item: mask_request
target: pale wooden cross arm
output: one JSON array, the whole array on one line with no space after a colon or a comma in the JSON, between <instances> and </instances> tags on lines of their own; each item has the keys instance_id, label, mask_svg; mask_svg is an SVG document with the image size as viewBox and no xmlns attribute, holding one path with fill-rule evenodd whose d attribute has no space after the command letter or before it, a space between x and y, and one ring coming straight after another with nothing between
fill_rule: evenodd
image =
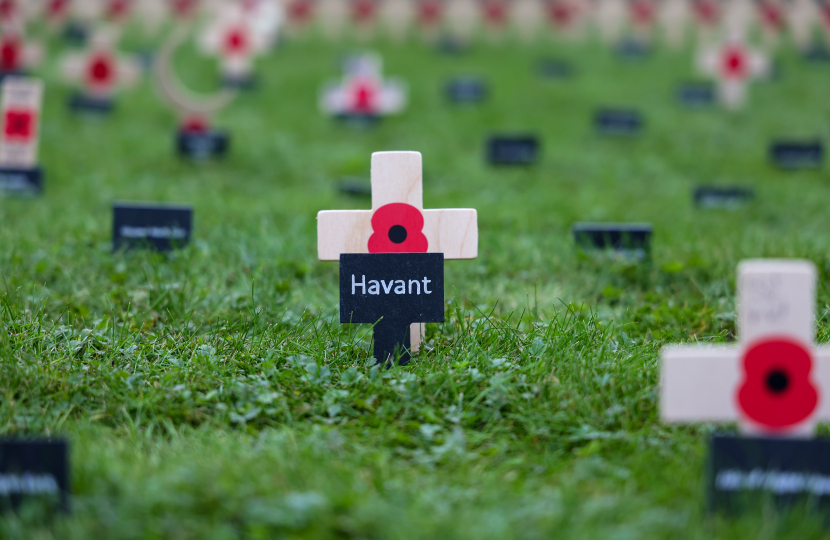
<instances>
[{"instance_id":1,"label":"pale wooden cross arm","mask_svg":"<svg viewBox=\"0 0 830 540\"><path fill-rule=\"evenodd\" d=\"M676 345L665 347L661 353L660 401L661 421L669 423L712 422L735 422L741 418L735 396L742 377L740 363L741 345ZM830 387L830 346L813 347L814 365L810 375L813 385L819 392L819 402L814 421L830 421L830 395L825 394Z\"/></svg>"}]
</instances>

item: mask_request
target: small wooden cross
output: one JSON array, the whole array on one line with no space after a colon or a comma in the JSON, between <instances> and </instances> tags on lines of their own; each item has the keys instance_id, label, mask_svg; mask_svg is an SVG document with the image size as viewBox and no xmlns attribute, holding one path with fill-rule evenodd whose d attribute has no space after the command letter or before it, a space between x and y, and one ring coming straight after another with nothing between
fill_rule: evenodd
<instances>
[{"instance_id":1,"label":"small wooden cross","mask_svg":"<svg viewBox=\"0 0 830 540\"><path fill-rule=\"evenodd\" d=\"M757 4L758 12L758 17L765 39L767 46L773 47L778 45L781 35L785 32L786 22L785 16L786 6L779 0L762 0Z\"/></svg>"},{"instance_id":2,"label":"small wooden cross","mask_svg":"<svg viewBox=\"0 0 830 540\"><path fill-rule=\"evenodd\" d=\"M314 0L288 0L284 5L285 13L286 31L291 36L295 36L300 34L307 30L313 24L316 14L316 6Z\"/></svg>"},{"instance_id":3,"label":"small wooden cross","mask_svg":"<svg viewBox=\"0 0 830 540\"><path fill-rule=\"evenodd\" d=\"M658 18L663 31L663 37L665 41L670 48L676 49L680 47L685 43L687 32L686 32L689 21L691 17L691 10L688 0L665 0L659 12Z\"/></svg>"},{"instance_id":4,"label":"small wooden cross","mask_svg":"<svg viewBox=\"0 0 830 540\"><path fill-rule=\"evenodd\" d=\"M0 73L5 74L19 73L39 63L43 56L43 46L38 43L27 43L22 22L18 19L2 26L0 30Z\"/></svg>"},{"instance_id":5,"label":"small wooden cross","mask_svg":"<svg viewBox=\"0 0 830 540\"><path fill-rule=\"evenodd\" d=\"M619 39L622 33L627 13L627 6L625 0L597 0L594 16L602 41L608 44L616 43Z\"/></svg>"},{"instance_id":6,"label":"small wooden cross","mask_svg":"<svg viewBox=\"0 0 830 540\"><path fill-rule=\"evenodd\" d=\"M349 6L346 0L318 0L317 18L319 22L323 35L326 39L333 40L339 39L342 35L349 18Z\"/></svg>"},{"instance_id":7,"label":"small wooden cross","mask_svg":"<svg viewBox=\"0 0 830 540\"><path fill-rule=\"evenodd\" d=\"M415 17L416 5L412 0L384 0L380 8L380 15L384 32L393 42L398 43L404 42L407 38L412 23Z\"/></svg>"},{"instance_id":8,"label":"small wooden cross","mask_svg":"<svg viewBox=\"0 0 830 540\"><path fill-rule=\"evenodd\" d=\"M628 10L629 20L636 39L641 43L647 43L650 39L651 33L656 19L657 11L657 6L653 0L628 0Z\"/></svg>"},{"instance_id":9,"label":"small wooden cross","mask_svg":"<svg viewBox=\"0 0 830 540\"><path fill-rule=\"evenodd\" d=\"M405 107L407 94L405 83L398 81L384 81L381 75L381 60L379 56L371 54L355 55L346 61L345 72L341 85L327 85L320 94L320 106L323 111L336 116L381 116L398 113Z\"/></svg>"},{"instance_id":10,"label":"small wooden cross","mask_svg":"<svg viewBox=\"0 0 830 540\"><path fill-rule=\"evenodd\" d=\"M23 169L34 168L37 164L37 153L43 89L43 84L41 80L32 78L8 76L3 81L0 108L0 168Z\"/></svg>"},{"instance_id":11,"label":"small wooden cross","mask_svg":"<svg viewBox=\"0 0 830 540\"><path fill-rule=\"evenodd\" d=\"M422 157L420 152L397 151L393 152L376 152L371 155L372 210L342 210L320 211L317 216L318 258L323 261L337 261L342 253L427 252L444 254L444 259L472 259L477 257L478 247L477 213L475 209L423 209ZM413 324L410 330L411 352L419 350L423 325Z\"/></svg>"},{"instance_id":12,"label":"small wooden cross","mask_svg":"<svg viewBox=\"0 0 830 540\"><path fill-rule=\"evenodd\" d=\"M220 8L210 24L206 28L201 37L200 44L205 52L216 55L220 58L222 75L227 79L240 81L250 78L253 70L253 59L264 52L268 44L263 33L256 32L251 19L240 4L225 4Z\"/></svg>"},{"instance_id":13,"label":"small wooden cross","mask_svg":"<svg viewBox=\"0 0 830 540\"><path fill-rule=\"evenodd\" d=\"M61 69L64 77L68 80L80 83L83 87L88 97L104 100L111 99L118 88L131 86L137 81L142 71L140 63L136 59L119 55L115 50L115 44L117 40L117 33L113 27L102 27L95 31L91 39L89 49L80 53L72 53L65 56L61 63Z\"/></svg>"},{"instance_id":14,"label":"small wooden cross","mask_svg":"<svg viewBox=\"0 0 830 540\"><path fill-rule=\"evenodd\" d=\"M43 8L46 22L49 27L53 30L63 25L66 21L70 13L71 7L71 0L46 0L45 4Z\"/></svg>"},{"instance_id":15,"label":"small wooden cross","mask_svg":"<svg viewBox=\"0 0 830 540\"><path fill-rule=\"evenodd\" d=\"M703 50L698 60L703 72L713 76L718 80L718 90L720 101L728 109L738 109L745 103L746 85L748 80L766 75L769 70L769 62L766 56L762 53L746 46L737 34L733 34L732 38L718 46Z\"/></svg>"},{"instance_id":16,"label":"small wooden cross","mask_svg":"<svg viewBox=\"0 0 830 540\"><path fill-rule=\"evenodd\" d=\"M489 37L492 39L497 39L501 38L507 25L509 18L510 6L509 4L510 0L480 0L481 15L481 19Z\"/></svg>"},{"instance_id":17,"label":"small wooden cross","mask_svg":"<svg viewBox=\"0 0 830 540\"><path fill-rule=\"evenodd\" d=\"M661 350L661 419L670 423L703 422L738 422L743 431L776 436L810 435L819 420L830 420L830 400L824 397L830 390L830 347L813 345L816 269L810 261L761 259L742 261L738 267L738 293L737 320L740 343L736 345L671 345Z\"/></svg>"},{"instance_id":18,"label":"small wooden cross","mask_svg":"<svg viewBox=\"0 0 830 540\"><path fill-rule=\"evenodd\" d=\"M809 50L813 45L815 26L821 18L821 8L824 3L818 4L813 0L793 0L787 8L786 15L789 28L794 42L798 49L805 51Z\"/></svg>"},{"instance_id":19,"label":"small wooden cross","mask_svg":"<svg viewBox=\"0 0 830 540\"><path fill-rule=\"evenodd\" d=\"M521 41L528 43L534 42L538 37L540 27L545 18L545 12L543 0L513 0L513 7L511 13L512 21L517 31L518 36Z\"/></svg>"},{"instance_id":20,"label":"small wooden cross","mask_svg":"<svg viewBox=\"0 0 830 540\"><path fill-rule=\"evenodd\" d=\"M463 44L467 44L472 38L479 24L479 10L477 0L453 0L448 3L445 17L448 29L452 37Z\"/></svg>"}]
</instances>

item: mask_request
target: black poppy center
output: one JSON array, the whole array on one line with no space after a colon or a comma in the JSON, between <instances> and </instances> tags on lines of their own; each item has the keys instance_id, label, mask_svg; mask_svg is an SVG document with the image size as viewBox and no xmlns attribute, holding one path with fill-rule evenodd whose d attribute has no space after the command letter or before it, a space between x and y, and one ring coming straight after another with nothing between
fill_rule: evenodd
<instances>
[{"instance_id":1,"label":"black poppy center","mask_svg":"<svg viewBox=\"0 0 830 540\"><path fill-rule=\"evenodd\" d=\"M786 372L779 369L775 369L768 373L766 380L766 385L771 392L777 394L784 392L787 388L789 384L789 378Z\"/></svg>"},{"instance_id":2,"label":"black poppy center","mask_svg":"<svg viewBox=\"0 0 830 540\"><path fill-rule=\"evenodd\" d=\"M401 244L406 240L407 236L407 232L406 228L401 225L395 225L390 228L388 232L388 236L391 241L396 244Z\"/></svg>"}]
</instances>

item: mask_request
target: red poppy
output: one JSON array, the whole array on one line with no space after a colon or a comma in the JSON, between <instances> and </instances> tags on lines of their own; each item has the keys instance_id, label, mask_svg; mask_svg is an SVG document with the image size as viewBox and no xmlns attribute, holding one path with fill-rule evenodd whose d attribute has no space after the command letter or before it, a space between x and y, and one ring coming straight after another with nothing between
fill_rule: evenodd
<instances>
[{"instance_id":1,"label":"red poppy","mask_svg":"<svg viewBox=\"0 0 830 540\"><path fill-rule=\"evenodd\" d=\"M439 0L421 0L419 3L419 18L422 26L431 26L439 22L442 14L442 6Z\"/></svg>"},{"instance_id":2,"label":"red poppy","mask_svg":"<svg viewBox=\"0 0 830 540\"><path fill-rule=\"evenodd\" d=\"M207 133L209 124L206 119L200 116L190 116L183 120L180 126L181 131L187 133Z\"/></svg>"},{"instance_id":3,"label":"red poppy","mask_svg":"<svg viewBox=\"0 0 830 540\"><path fill-rule=\"evenodd\" d=\"M17 8L15 0L0 0L0 21L4 22L11 21L16 14Z\"/></svg>"},{"instance_id":4,"label":"red poppy","mask_svg":"<svg viewBox=\"0 0 830 540\"><path fill-rule=\"evenodd\" d=\"M650 25L653 21L655 11L654 6L649 0L636 0L630 4L632 18L636 24Z\"/></svg>"},{"instance_id":5,"label":"red poppy","mask_svg":"<svg viewBox=\"0 0 830 540\"><path fill-rule=\"evenodd\" d=\"M288 16L291 21L296 24L305 24L309 22L313 14L313 8L311 0L295 0L288 5Z\"/></svg>"},{"instance_id":6,"label":"red poppy","mask_svg":"<svg viewBox=\"0 0 830 540\"><path fill-rule=\"evenodd\" d=\"M723 76L729 79L742 79L746 76L748 68L748 61L746 52L741 46L733 45L726 48L722 53L722 63L721 67Z\"/></svg>"},{"instance_id":7,"label":"red poppy","mask_svg":"<svg viewBox=\"0 0 830 540\"><path fill-rule=\"evenodd\" d=\"M772 338L758 342L747 349L743 359L744 378L737 395L738 406L745 416L771 431L782 430L796 425L809 417L814 411L818 403L818 394L809 377L813 363L812 355L809 350L800 344L788 338Z\"/></svg>"},{"instance_id":8,"label":"red poppy","mask_svg":"<svg viewBox=\"0 0 830 540\"><path fill-rule=\"evenodd\" d=\"M6 111L3 123L3 131L4 137L25 141L30 139L33 134L33 130L35 114L33 111L21 109L10 109Z\"/></svg>"},{"instance_id":9,"label":"red poppy","mask_svg":"<svg viewBox=\"0 0 830 540\"><path fill-rule=\"evenodd\" d=\"M353 5L352 17L354 22L359 23L367 23L374 19L375 13L375 2L372 0L356 0Z\"/></svg>"},{"instance_id":10,"label":"red poppy","mask_svg":"<svg viewBox=\"0 0 830 540\"><path fill-rule=\"evenodd\" d=\"M778 31L782 30L784 23L782 11L779 7L768 2L762 2L760 5L760 10L763 21L766 25L768 27Z\"/></svg>"},{"instance_id":11,"label":"red poppy","mask_svg":"<svg viewBox=\"0 0 830 540\"><path fill-rule=\"evenodd\" d=\"M22 45L19 39L15 37L4 37L0 43L0 71L9 72L17 71L20 67L22 54Z\"/></svg>"},{"instance_id":12,"label":"red poppy","mask_svg":"<svg viewBox=\"0 0 830 540\"><path fill-rule=\"evenodd\" d=\"M560 0L556 0L549 3L547 12L550 20L559 28L565 28L570 25L574 17L575 11L567 2Z\"/></svg>"},{"instance_id":13,"label":"red poppy","mask_svg":"<svg viewBox=\"0 0 830 540\"><path fill-rule=\"evenodd\" d=\"M693 9L698 21L704 24L710 25L716 22L719 17L719 13L717 4L710 0L697 0L693 2Z\"/></svg>"},{"instance_id":14,"label":"red poppy","mask_svg":"<svg viewBox=\"0 0 830 540\"><path fill-rule=\"evenodd\" d=\"M226 55L244 55L247 51L249 42L247 33L243 27L237 27L232 29L225 35L224 44L224 51Z\"/></svg>"},{"instance_id":15,"label":"red poppy","mask_svg":"<svg viewBox=\"0 0 830 540\"><path fill-rule=\"evenodd\" d=\"M424 220L420 211L415 207L405 203L391 203L378 208L372 216L371 221L373 232L368 241L368 252L373 253L409 253L426 252L428 248L428 241L423 232Z\"/></svg>"},{"instance_id":16,"label":"red poppy","mask_svg":"<svg viewBox=\"0 0 830 540\"><path fill-rule=\"evenodd\" d=\"M350 85L348 94L350 97L348 107L350 113L357 114L372 115L378 113L379 106L378 102L380 91L378 83L372 79L364 78L359 78L352 81Z\"/></svg>"},{"instance_id":17,"label":"red poppy","mask_svg":"<svg viewBox=\"0 0 830 540\"><path fill-rule=\"evenodd\" d=\"M114 83L115 75L115 67L113 58L109 54L103 53L98 53L90 59L87 72L87 79L90 86L101 89L110 87Z\"/></svg>"},{"instance_id":18,"label":"red poppy","mask_svg":"<svg viewBox=\"0 0 830 540\"><path fill-rule=\"evenodd\" d=\"M506 12L504 3L500 0L490 0L484 3L484 15L488 23L494 26L503 26L506 21Z\"/></svg>"},{"instance_id":19,"label":"red poppy","mask_svg":"<svg viewBox=\"0 0 830 540\"><path fill-rule=\"evenodd\" d=\"M129 14L131 5L131 0L111 0L108 7L108 11L107 15L110 20L122 20Z\"/></svg>"}]
</instances>

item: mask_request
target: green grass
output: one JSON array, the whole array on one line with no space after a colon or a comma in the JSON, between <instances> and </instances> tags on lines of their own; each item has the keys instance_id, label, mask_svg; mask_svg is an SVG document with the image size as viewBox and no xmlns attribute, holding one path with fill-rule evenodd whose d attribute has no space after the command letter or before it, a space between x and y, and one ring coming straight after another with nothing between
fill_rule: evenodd
<instances>
[{"instance_id":1,"label":"green grass","mask_svg":"<svg viewBox=\"0 0 830 540\"><path fill-rule=\"evenodd\" d=\"M808 538L823 535L818 518L764 508L736 520L709 516L704 507L703 468L711 426L666 427L658 421L658 351L667 342L733 339L735 264L747 257L811 258L820 269L818 340L827 342L830 258L830 197L827 170L783 173L767 164L766 147L774 136L820 136L828 140L830 71L782 54L783 78L753 85L750 110L734 114L680 109L672 97L677 82L691 79L691 53L658 52L643 63L621 63L600 46L478 46L462 57L441 56L422 45L381 46L388 74L408 78L412 98L407 112L370 131L351 131L318 113L316 91L324 80L340 76L336 60L346 49L311 41L289 43L258 63L262 90L240 96L214 123L232 132L232 151L223 163L196 165L180 162L172 153L174 116L155 96L148 81L120 95L118 113L102 121L71 117L64 106L68 90L56 77L55 56L38 71L47 81L41 153L48 181L42 198L0 200L0 318L0 434L66 436L72 444L73 515L45 524L26 514L2 519L0 537L21 539L160 538L601 538L605 539ZM410 366L385 370L371 366L369 327L338 324L337 265L316 261L315 214L321 209L369 208L369 201L345 197L333 189L339 176L368 176L371 151L416 149L424 154L425 207L473 207L479 211L479 259L446 263L446 323L427 325L426 351ZM111 203L117 199L191 203L196 211L192 245L171 255L110 253ZM568 229L579 220L649 221L655 227L653 260L639 267L578 256ZM531 168L493 170L483 160L484 139L493 132L535 132L542 138L543 158ZM638 106L648 119L646 132L634 140L605 139L593 133L590 118L598 105ZM737 211L700 211L691 205L691 190L699 183L752 185L757 201ZM455 107L445 103L441 85L452 74L480 74L492 83L491 99L483 106ZM548 54L571 60L579 69L575 80L549 84L535 78L534 62ZM185 49L178 58L185 81L205 91L215 82L215 66Z\"/></svg>"}]
</instances>

